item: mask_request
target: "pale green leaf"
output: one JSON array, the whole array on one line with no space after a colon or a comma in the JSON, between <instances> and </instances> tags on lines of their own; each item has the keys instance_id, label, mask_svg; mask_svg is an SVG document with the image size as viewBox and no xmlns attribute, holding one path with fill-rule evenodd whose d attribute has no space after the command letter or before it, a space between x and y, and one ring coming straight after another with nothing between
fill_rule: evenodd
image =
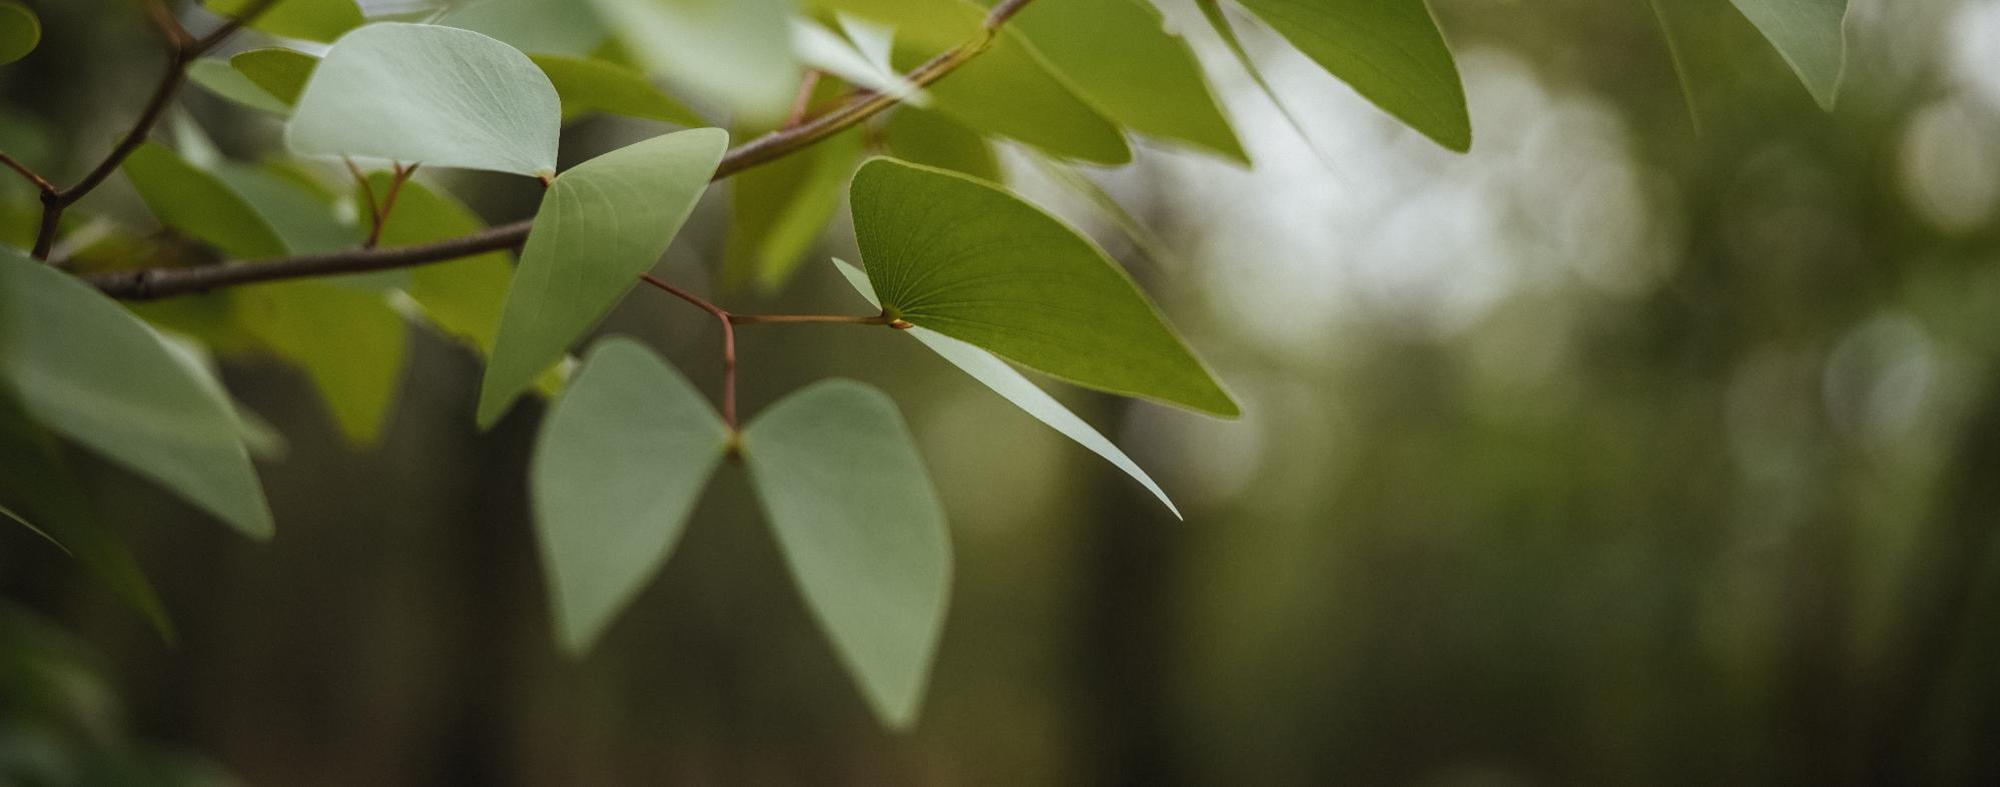
<instances>
[{"instance_id":1,"label":"pale green leaf","mask_svg":"<svg viewBox=\"0 0 2000 787\"><path fill-rule=\"evenodd\" d=\"M1237 406L1163 320L1125 272L1079 232L995 186L949 172L878 158L863 165L855 178L851 199L857 238L868 276L889 315L984 348L1009 360L1083 386L1171 403L1231 418L1239 413Z\"/></svg>"},{"instance_id":2,"label":"pale green leaf","mask_svg":"<svg viewBox=\"0 0 2000 787\"><path fill-rule=\"evenodd\" d=\"M0 65L14 62L26 56L36 48L40 40L41 30L39 19L31 9L16 0L0 0Z\"/></svg>"},{"instance_id":3,"label":"pale green leaf","mask_svg":"<svg viewBox=\"0 0 2000 787\"><path fill-rule=\"evenodd\" d=\"M341 214L337 205L317 190L317 184L306 184L279 170L234 162L220 162L213 168L213 175L239 196L281 240L291 254L325 253L351 248L360 244L366 233Z\"/></svg>"},{"instance_id":4,"label":"pale green leaf","mask_svg":"<svg viewBox=\"0 0 2000 787\"><path fill-rule=\"evenodd\" d=\"M154 333L116 303L78 279L7 250L0 250L0 380L31 419L161 484L247 534L264 539L272 533L271 517L229 404L173 356Z\"/></svg>"},{"instance_id":5,"label":"pale green leaf","mask_svg":"<svg viewBox=\"0 0 2000 787\"><path fill-rule=\"evenodd\" d=\"M486 369L477 421L487 427L497 421L512 401L618 303L642 274L658 261L705 189L727 147L727 134L719 129L695 129L648 139L583 163L557 177L545 195L508 294L492 358Z\"/></svg>"},{"instance_id":6,"label":"pale green leaf","mask_svg":"<svg viewBox=\"0 0 2000 787\"><path fill-rule=\"evenodd\" d=\"M773 124L785 116L803 73L789 41L794 0L592 0L591 4L609 26L618 33L634 58L650 71L679 85L696 97L734 109L739 122L751 125Z\"/></svg>"},{"instance_id":7,"label":"pale green leaf","mask_svg":"<svg viewBox=\"0 0 2000 787\"><path fill-rule=\"evenodd\" d=\"M985 51L927 89L934 109L980 131L1009 137L1059 156L1102 164L1129 163L1132 154L1118 128L1046 67L1040 57L1018 33L1003 28ZM969 0L947 0L917 3L900 0L814 0L823 9L844 12L893 27L897 35L896 66L906 71L935 55L981 38L985 9Z\"/></svg>"},{"instance_id":8,"label":"pale green leaf","mask_svg":"<svg viewBox=\"0 0 2000 787\"><path fill-rule=\"evenodd\" d=\"M1473 134L1462 84L1452 55L1424 0L1239 0L1247 8L1314 61L1393 116L1453 151L1469 151Z\"/></svg>"},{"instance_id":9,"label":"pale green leaf","mask_svg":"<svg viewBox=\"0 0 2000 787\"><path fill-rule=\"evenodd\" d=\"M615 616L626 607L668 558L706 483L730 445L731 432L687 379L641 345L617 336L595 344L576 377L543 422L530 471L530 485L545 572L548 577L559 641L572 656L586 654Z\"/></svg>"},{"instance_id":10,"label":"pale green leaf","mask_svg":"<svg viewBox=\"0 0 2000 787\"><path fill-rule=\"evenodd\" d=\"M331 42L350 30L362 25L365 19L354 0L280 0L250 23L251 28L276 36L321 42ZM204 5L216 13L232 17L239 16L252 8L258 0L204 0Z\"/></svg>"},{"instance_id":11,"label":"pale green leaf","mask_svg":"<svg viewBox=\"0 0 2000 787\"><path fill-rule=\"evenodd\" d=\"M591 113L606 113L666 122L688 127L703 126L703 121L689 109L657 88L642 74L618 65L595 59L554 55L534 55L530 58L548 77L560 96L563 120L567 121Z\"/></svg>"},{"instance_id":12,"label":"pale green leaf","mask_svg":"<svg viewBox=\"0 0 2000 787\"><path fill-rule=\"evenodd\" d=\"M1061 0L1030 4L1010 22L1083 97L1117 123L1137 133L1184 143L1247 164L1247 156L1214 96L1188 43L1164 31L1162 15L1146 0Z\"/></svg>"},{"instance_id":13,"label":"pale green leaf","mask_svg":"<svg viewBox=\"0 0 2000 787\"><path fill-rule=\"evenodd\" d=\"M319 63L319 58L305 53L283 48L267 48L241 52L231 57L228 63L250 81L289 109L297 103L306 85Z\"/></svg>"},{"instance_id":14,"label":"pale green leaf","mask_svg":"<svg viewBox=\"0 0 2000 787\"><path fill-rule=\"evenodd\" d=\"M148 207L163 224L237 258L250 259L282 256L288 251L285 242L244 198L215 176L189 165L173 152L153 143L144 143L120 166Z\"/></svg>"},{"instance_id":15,"label":"pale green leaf","mask_svg":"<svg viewBox=\"0 0 2000 787\"><path fill-rule=\"evenodd\" d=\"M915 721L944 620L951 582L951 549L943 513L919 455L892 401L881 392L853 381L834 380L815 384L773 405L750 424L742 434L742 455L782 552L808 606L879 718L892 727L905 728Z\"/></svg>"},{"instance_id":16,"label":"pale green leaf","mask_svg":"<svg viewBox=\"0 0 2000 787\"><path fill-rule=\"evenodd\" d=\"M901 106L891 116L884 130L884 139L889 152L898 158L920 164L954 171L997 183L1002 177L1000 166L991 144L977 133L937 113Z\"/></svg>"},{"instance_id":17,"label":"pale green leaf","mask_svg":"<svg viewBox=\"0 0 2000 787\"><path fill-rule=\"evenodd\" d=\"M1845 67L1846 53L1844 25L1849 0L1731 0L1734 4L1771 42L1799 77L1821 107L1830 110L1834 107Z\"/></svg>"},{"instance_id":18,"label":"pale green leaf","mask_svg":"<svg viewBox=\"0 0 2000 787\"><path fill-rule=\"evenodd\" d=\"M1161 501L1177 518L1182 517L1179 509L1150 476L1105 436L996 356L977 347L922 327L912 327L906 331L928 348L1033 417L1107 460L1141 484ZM843 261L835 260L836 266L845 279L872 305L879 309L881 304L862 270Z\"/></svg>"},{"instance_id":19,"label":"pale green leaf","mask_svg":"<svg viewBox=\"0 0 2000 787\"><path fill-rule=\"evenodd\" d=\"M861 130L855 128L778 161L741 173L730 180L731 213L726 244L725 280L733 287L753 282L766 292L774 291L786 283L838 208L849 177L863 154L864 141Z\"/></svg>"},{"instance_id":20,"label":"pale green leaf","mask_svg":"<svg viewBox=\"0 0 2000 787\"><path fill-rule=\"evenodd\" d=\"M189 65L187 74L190 81L226 100L254 109L280 115L289 114L291 108L233 67L230 63L219 58L202 58Z\"/></svg>"},{"instance_id":21,"label":"pale green leaf","mask_svg":"<svg viewBox=\"0 0 2000 787\"><path fill-rule=\"evenodd\" d=\"M523 53L480 33L441 26L377 22L346 35L333 46L309 80L286 130L288 146L301 155L359 156L435 166L499 171L534 176L554 175L561 120L560 99L545 74Z\"/></svg>"},{"instance_id":22,"label":"pale green leaf","mask_svg":"<svg viewBox=\"0 0 2000 787\"><path fill-rule=\"evenodd\" d=\"M528 53L579 56L590 54L606 40L608 33L588 5L577 0L472 0L461 3L438 19L436 23L475 31L492 37Z\"/></svg>"}]
</instances>

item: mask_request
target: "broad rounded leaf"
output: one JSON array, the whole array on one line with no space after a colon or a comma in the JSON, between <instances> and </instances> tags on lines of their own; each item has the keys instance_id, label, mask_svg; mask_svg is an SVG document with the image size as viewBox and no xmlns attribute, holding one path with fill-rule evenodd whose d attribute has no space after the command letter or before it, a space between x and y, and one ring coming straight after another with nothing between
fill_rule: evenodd
<instances>
[{"instance_id":1,"label":"broad rounded leaf","mask_svg":"<svg viewBox=\"0 0 2000 787\"><path fill-rule=\"evenodd\" d=\"M0 0L0 66L19 60L34 50L40 41L41 31L39 19L33 11L23 4L14 0Z\"/></svg>"},{"instance_id":2,"label":"broad rounded leaf","mask_svg":"<svg viewBox=\"0 0 2000 787\"><path fill-rule=\"evenodd\" d=\"M157 335L117 304L78 279L10 251L0 250L0 384L31 419L159 483L245 533L262 539L272 534L271 517L229 402L172 355Z\"/></svg>"},{"instance_id":3,"label":"broad rounded leaf","mask_svg":"<svg viewBox=\"0 0 2000 787\"><path fill-rule=\"evenodd\" d=\"M1449 149L1462 152L1470 149L1472 132L1462 84L1451 53L1424 0L1241 0L1242 4L1310 58L1390 114Z\"/></svg>"},{"instance_id":4,"label":"broad rounded leaf","mask_svg":"<svg viewBox=\"0 0 2000 787\"><path fill-rule=\"evenodd\" d=\"M496 422L511 402L608 312L665 251L705 189L727 147L727 134L719 129L695 129L648 139L593 159L560 175L547 191L526 242L504 309L494 351L485 373L477 418L482 426Z\"/></svg>"},{"instance_id":5,"label":"broad rounded leaf","mask_svg":"<svg viewBox=\"0 0 2000 787\"><path fill-rule=\"evenodd\" d=\"M1849 0L1731 0L1734 4L1770 41L1796 73L1820 106L1830 110L1835 105L1845 65L1846 53L1844 29Z\"/></svg>"},{"instance_id":6,"label":"broad rounded leaf","mask_svg":"<svg viewBox=\"0 0 2000 787\"><path fill-rule=\"evenodd\" d=\"M979 348L922 327L912 327L906 332L940 356L1030 415L1110 462L1142 485L1162 502L1178 518L1182 517L1179 509L1149 475L1107 438L999 358ZM834 261L842 276L872 305L880 309L880 303L862 270L840 260Z\"/></svg>"},{"instance_id":7,"label":"broad rounded leaf","mask_svg":"<svg viewBox=\"0 0 2000 787\"><path fill-rule=\"evenodd\" d=\"M575 656L587 652L613 618L627 606L670 555L706 483L730 445L730 431L693 386L675 370L635 341L614 337L595 344L568 389L543 422L529 475L542 557L549 580L558 637L564 649Z\"/></svg>"},{"instance_id":8,"label":"broad rounded leaf","mask_svg":"<svg viewBox=\"0 0 2000 787\"><path fill-rule=\"evenodd\" d=\"M245 198L214 175L194 167L173 152L154 143L144 143L120 166L143 200L161 223L237 258L248 259L281 256L288 252L286 243Z\"/></svg>"},{"instance_id":9,"label":"broad rounded leaf","mask_svg":"<svg viewBox=\"0 0 2000 787\"><path fill-rule=\"evenodd\" d=\"M279 48L268 48L241 52L231 57L228 63L249 80L287 107L295 106L319 62L319 58L294 50Z\"/></svg>"},{"instance_id":10,"label":"broad rounded leaf","mask_svg":"<svg viewBox=\"0 0 2000 787\"><path fill-rule=\"evenodd\" d=\"M892 727L905 728L915 720L944 620L950 586L951 553L944 515L919 456L893 402L879 391L853 381L834 380L813 385L775 404L752 422L742 434L742 455L783 555L808 606L879 718Z\"/></svg>"},{"instance_id":11,"label":"broad rounded leaf","mask_svg":"<svg viewBox=\"0 0 2000 787\"><path fill-rule=\"evenodd\" d=\"M1009 360L1083 386L1176 404L1222 416L1239 415L1237 406L1162 319L1131 279L1091 242L1070 227L995 186L952 173L879 158L865 163L855 177L851 197L856 235L868 276L889 315L984 348Z\"/></svg>"},{"instance_id":12,"label":"broad rounded leaf","mask_svg":"<svg viewBox=\"0 0 2000 787\"><path fill-rule=\"evenodd\" d=\"M251 28L277 36L320 42L329 42L364 23L363 15L354 0L280 0L249 23ZM257 0L205 0L204 5L218 14L234 17L244 14L256 4Z\"/></svg>"},{"instance_id":13,"label":"broad rounded leaf","mask_svg":"<svg viewBox=\"0 0 2000 787\"><path fill-rule=\"evenodd\" d=\"M1121 125L1140 134L1177 141L1245 163L1248 157L1213 95L1191 48L1181 39L1165 32L1163 16L1146 0L1061 0L1031 4L1010 22L1084 98Z\"/></svg>"},{"instance_id":14,"label":"broad rounded leaf","mask_svg":"<svg viewBox=\"0 0 2000 787\"><path fill-rule=\"evenodd\" d=\"M555 170L561 120L560 99L546 76L526 55L492 38L469 31L434 25L379 23L360 28L337 41L312 75L287 126L287 143L294 152L305 155L359 156L438 166L498 171L534 176L552 176Z\"/></svg>"},{"instance_id":15,"label":"broad rounded leaf","mask_svg":"<svg viewBox=\"0 0 2000 787\"><path fill-rule=\"evenodd\" d=\"M217 58L202 58L189 65L187 75L189 80L217 96L247 107L279 115L289 114L290 106L277 98L236 69L227 61Z\"/></svg>"},{"instance_id":16,"label":"broad rounded leaf","mask_svg":"<svg viewBox=\"0 0 2000 787\"><path fill-rule=\"evenodd\" d=\"M619 35L634 58L652 72L686 88L697 97L734 109L741 121L752 124L774 123L785 116L803 73L790 44L794 0L590 0L602 19Z\"/></svg>"},{"instance_id":17,"label":"broad rounded leaf","mask_svg":"<svg viewBox=\"0 0 2000 787\"><path fill-rule=\"evenodd\" d=\"M689 109L654 86L644 75L621 66L600 60L556 55L534 55L530 58L548 77L560 96L563 120L567 121L591 113L607 113L661 121L689 127L701 126L704 122Z\"/></svg>"}]
</instances>

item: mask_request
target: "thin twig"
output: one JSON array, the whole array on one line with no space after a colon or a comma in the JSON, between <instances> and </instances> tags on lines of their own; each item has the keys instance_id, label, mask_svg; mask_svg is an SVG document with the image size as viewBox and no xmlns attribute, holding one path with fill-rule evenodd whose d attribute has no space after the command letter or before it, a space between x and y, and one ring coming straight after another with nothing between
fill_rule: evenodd
<instances>
[{"instance_id":1,"label":"thin twig","mask_svg":"<svg viewBox=\"0 0 2000 787\"><path fill-rule=\"evenodd\" d=\"M366 202L371 225L369 237L362 247L373 248L378 240L383 222L381 209L369 178L350 157L342 156L342 162L359 187Z\"/></svg>"},{"instance_id":2,"label":"thin twig","mask_svg":"<svg viewBox=\"0 0 2000 787\"><path fill-rule=\"evenodd\" d=\"M729 313L712 303L650 274L642 274L640 278L647 283L687 302L709 313L718 319L723 333L723 387L721 411L724 422L732 433L737 431L736 396L737 360L733 322Z\"/></svg>"},{"instance_id":3,"label":"thin twig","mask_svg":"<svg viewBox=\"0 0 2000 787\"><path fill-rule=\"evenodd\" d=\"M24 177L43 194L55 193L59 190L52 183L4 152L0 152L0 165L4 165Z\"/></svg>"},{"instance_id":4,"label":"thin twig","mask_svg":"<svg viewBox=\"0 0 2000 787\"><path fill-rule=\"evenodd\" d=\"M801 82L786 121L781 128L793 128L803 123L811 107L813 95L821 79L821 72L815 69L807 71Z\"/></svg>"},{"instance_id":5,"label":"thin twig","mask_svg":"<svg viewBox=\"0 0 2000 787\"><path fill-rule=\"evenodd\" d=\"M521 220L452 239L420 245L355 250L245 262L241 261L198 266L143 269L90 276L87 281L109 296L131 300L149 300L254 283L406 268L521 246L531 229L532 220ZM810 146L851 127L899 102L894 96L871 94L859 96L798 126L769 133L729 150L712 178L718 181ZM989 47L997 30L1032 0L1007 0L990 10L979 37L931 59L904 76L916 88L933 84Z\"/></svg>"},{"instance_id":6,"label":"thin twig","mask_svg":"<svg viewBox=\"0 0 2000 787\"><path fill-rule=\"evenodd\" d=\"M373 217L371 232L364 244L364 248L374 248L379 242L381 234L391 214L404 184L413 176L420 164L413 164L406 168L399 164L394 164L392 178L379 208Z\"/></svg>"}]
</instances>

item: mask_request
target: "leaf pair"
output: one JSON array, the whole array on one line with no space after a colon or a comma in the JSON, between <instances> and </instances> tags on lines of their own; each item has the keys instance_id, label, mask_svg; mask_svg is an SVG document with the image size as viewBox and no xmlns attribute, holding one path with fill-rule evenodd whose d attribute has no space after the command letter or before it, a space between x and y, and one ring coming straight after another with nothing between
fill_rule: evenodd
<instances>
[{"instance_id":1,"label":"leaf pair","mask_svg":"<svg viewBox=\"0 0 2000 787\"><path fill-rule=\"evenodd\" d=\"M891 726L906 727L914 720L943 622L950 581L950 549L942 511L910 437L888 396L858 383L831 380L804 389L770 408L744 428L736 445L803 598L878 715ZM573 655L586 652L670 555L709 477L733 445L730 430L684 377L635 342L612 337L597 344L544 424L531 471L531 488L560 640Z\"/></svg>"}]
</instances>

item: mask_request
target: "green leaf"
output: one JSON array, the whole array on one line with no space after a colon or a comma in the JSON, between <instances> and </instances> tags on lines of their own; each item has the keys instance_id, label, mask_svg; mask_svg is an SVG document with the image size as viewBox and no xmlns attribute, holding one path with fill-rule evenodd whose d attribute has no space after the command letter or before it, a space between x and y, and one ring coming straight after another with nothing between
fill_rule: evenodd
<instances>
[{"instance_id":1,"label":"green leaf","mask_svg":"<svg viewBox=\"0 0 2000 787\"><path fill-rule=\"evenodd\" d=\"M1830 111L1836 103L1846 60L1844 25L1849 0L1732 0L1737 9L1753 23L1774 46L1800 78L1819 105Z\"/></svg>"},{"instance_id":2,"label":"green leaf","mask_svg":"<svg viewBox=\"0 0 2000 787\"><path fill-rule=\"evenodd\" d=\"M249 23L251 28L277 36L325 43L333 41L345 33L363 24L364 19L360 9L353 0L281 0ZM251 9L259 0L204 0L204 5L212 11L225 16L237 17Z\"/></svg>"},{"instance_id":3,"label":"green leaf","mask_svg":"<svg viewBox=\"0 0 2000 787\"><path fill-rule=\"evenodd\" d=\"M1354 88L1360 95L1450 150L1469 151L1472 135L1465 95L1452 55L1424 0L1239 0L1246 7L1315 62Z\"/></svg>"},{"instance_id":4,"label":"green leaf","mask_svg":"<svg viewBox=\"0 0 2000 787\"><path fill-rule=\"evenodd\" d=\"M477 418L482 427L495 423L515 398L599 320L635 285L637 277L656 263L696 205L727 148L728 135L720 129L693 129L642 141L586 162L558 176L546 193L525 246L503 311L494 352L485 372Z\"/></svg>"},{"instance_id":5,"label":"green leaf","mask_svg":"<svg viewBox=\"0 0 2000 787\"><path fill-rule=\"evenodd\" d=\"M120 166L148 207L163 224L237 258L250 259L282 256L289 251L284 241L243 197L216 177L190 165L173 152L154 143L144 143Z\"/></svg>"},{"instance_id":6,"label":"green leaf","mask_svg":"<svg viewBox=\"0 0 2000 787\"><path fill-rule=\"evenodd\" d=\"M190 64L188 70L189 80L224 99L254 109L280 115L290 114L290 106L280 101L221 58L202 58Z\"/></svg>"},{"instance_id":7,"label":"green leaf","mask_svg":"<svg viewBox=\"0 0 2000 787\"><path fill-rule=\"evenodd\" d=\"M545 73L559 94L564 122L587 114L604 113L661 121L688 127L700 127L705 123L689 109L654 86L643 74L605 61L556 55L534 55L530 58Z\"/></svg>"},{"instance_id":8,"label":"green leaf","mask_svg":"<svg viewBox=\"0 0 2000 787\"><path fill-rule=\"evenodd\" d=\"M411 269L405 290L441 332L471 344L483 357L492 350L513 268L506 252L491 252L481 255ZM378 248L419 245L467 235L485 228L484 222L454 198L414 181L405 181L378 239ZM386 173L373 173L369 179L372 192L381 200L387 195L392 177ZM367 212L365 197L356 194L357 211Z\"/></svg>"},{"instance_id":9,"label":"green leaf","mask_svg":"<svg viewBox=\"0 0 2000 787\"><path fill-rule=\"evenodd\" d=\"M991 145L976 132L939 114L904 106L896 109L886 125L884 136L888 150L896 157L911 162L953 171L998 183L1002 176L1000 165Z\"/></svg>"},{"instance_id":10,"label":"green leaf","mask_svg":"<svg viewBox=\"0 0 2000 787\"><path fill-rule=\"evenodd\" d=\"M39 19L31 9L16 0L0 0L0 65L18 61L33 51L40 41L41 29Z\"/></svg>"},{"instance_id":11,"label":"green leaf","mask_svg":"<svg viewBox=\"0 0 2000 787\"><path fill-rule=\"evenodd\" d=\"M151 479L255 538L267 538L272 532L272 520L229 403L171 354L154 333L116 303L78 279L7 250L0 250L0 381L32 419Z\"/></svg>"},{"instance_id":12,"label":"green leaf","mask_svg":"<svg viewBox=\"0 0 2000 787\"><path fill-rule=\"evenodd\" d=\"M988 49L927 89L934 109L976 129L1021 141L1059 156L1103 164L1122 164L1131 161L1131 152L1118 128L1045 67L1039 55L1014 30L1002 29ZM897 35L896 66L906 71L937 54L981 38L985 9L969 0L950 0L916 3L899 0L815 0L821 9L845 12L894 27Z\"/></svg>"},{"instance_id":13,"label":"green leaf","mask_svg":"<svg viewBox=\"0 0 2000 787\"><path fill-rule=\"evenodd\" d=\"M535 176L554 175L561 120L560 99L547 77L521 52L479 33L442 26L378 22L350 33L335 44L310 78L287 128L287 141L293 152L304 155L361 156L434 166L489 170Z\"/></svg>"},{"instance_id":14,"label":"green leaf","mask_svg":"<svg viewBox=\"0 0 2000 787\"><path fill-rule=\"evenodd\" d=\"M993 354L966 343L921 327L912 327L906 332L952 364L1035 418L1105 459L1139 482L1162 502L1178 518L1182 517L1180 511L1153 479L1110 440ZM881 304L862 270L840 260L834 260L842 276L872 305L881 309Z\"/></svg>"},{"instance_id":15,"label":"green leaf","mask_svg":"<svg viewBox=\"0 0 2000 787\"><path fill-rule=\"evenodd\" d=\"M915 720L943 624L951 582L951 549L943 512L914 444L892 401L880 391L852 381L834 380L815 384L784 399L756 418L742 434L742 455L783 554L807 604L879 718L892 727L906 728Z\"/></svg>"},{"instance_id":16,"label":"green leaf","mask_svg":"<svg viewBox=\"0 0 2000 787\"><path fill-rule=\"evenodd\" d=\"M319 63L319 58L293 50L281 48L267 48L241 52L231 57L229 63L250 81L287 107L287 111L297 103L309 80Z\"/></svg>"},{"instance_id":17,"label":"green leaf","mask_svg":"<svg viewBox=\"0 0 2000 787\"><path fill-rule=\"evenodd\" d=\"M726 245L725 280L733 287L752 282L768 293L786 284L839 206L849 176L863 155L864 141L861 129L853 129L772 163L740 173L730 180L731 212Z\"/></svg>"},{"instance_id":18,"label":"green leaf","mask_svg":"<svg viewBox=\"0 0 2000 787\"><path fill-rule=\"evenodd\" d=\"M574 0L474 0L462 3L439 18L435 23L479 32L529 53L581 56L591 53L606 40L608 33L595 14L585 5Z\"/></svg>"},{"instance_id":19,"label":"green leaf","mask_svg":"<svg viewBox=\"0 0 2000 787\"><path fill-rule=\"evenodd\" d=\"M408 337L403 319L382 294L313 280L255 287L241 307L244 324L271 350L306 371L342 433L352 444L366 446L378 442L401 383Z\"/></svg>"},{"instance_id":20,"label":"green leaf","mask_svg":"<svg viewBox=\"0 0 2000 787\"><path fill-rule=\"evenodd\" d=\"M1212 92L1188 43L1165 32L1162 14L1145 0L1063 0L1030 4L1010 22L1083 97L1117 123L1140 134L1178 141L1247 164L1248 158Z\"/></svg>"},{"instance_id":21,"label":"green leaf","mask_svg":"<svg viewBox=\"0 0 2000 787\"><path fill-rule=\"evenodd\" d=\"M803 73L790 44L794 0L592 0L591 4L610 28L618 32L632 55L650 71L688 89L695 96L734 109L739 121L751 125L775 124L786 115Z\"/></svg>"},{"instance_id":22,"label":"green leaf","mask_svg":"<svg viewBox=\"0 0 2000 787\"><path fill-rule=\"evenodd\" d=\"M316 191L317 184L306 184L277 169L232 162L220 162L213 169L213 175L240 197L282 241L286 250L293 254L327 253L358 246L365 236L361 228L344 219L335 203ZM351 281L361 277L343 277L339 280Z\"/></svg>"},{"instance_id":23,"label":"green leaf","mask_svg":"<svg viewBox=\"0 0 2000 787\"><path fill-rule=\"evenodd\" d=\"M579 656L589 651L611 620L626 607L667 559L710 476L727 451L732 434L701 395L682 375L635 341L615 337L596 343L567 392L558 400L543 423L529 475L542 556L550 586L559 641L568 653Z\"/></svg>"},{"instance_id":24,"label":"green leaf","mask_svg":"<svg viewBox=\"0 0 2000 787\"><path fill-rule=\"evenodd\" d=\"M1237 406L1162 319L1131 279L1091 242L1063 223L995 186L952 173L879 158L864 164L855 178L851 198L856 234L868 276L889 315L984 348L1008 360L1087 387L1176 404L1226 417L1239 415Z\"/></svg>"},{"instance_id":25,"label":"green leaf","mask_svg":"<svg viewBox=\"0 0 2000 787\"><path fill-rule=\"evenodd\" d=\"M76 560L121 601L142 615L165 641L174 641L174 628L163 604L126 546L107 527L92 506L93 497L77 479L63 451L45 431L36 427L14 403L0 394L0 506L7 507L7 514L35 528Z\"/></svg>"}]
</instances>

